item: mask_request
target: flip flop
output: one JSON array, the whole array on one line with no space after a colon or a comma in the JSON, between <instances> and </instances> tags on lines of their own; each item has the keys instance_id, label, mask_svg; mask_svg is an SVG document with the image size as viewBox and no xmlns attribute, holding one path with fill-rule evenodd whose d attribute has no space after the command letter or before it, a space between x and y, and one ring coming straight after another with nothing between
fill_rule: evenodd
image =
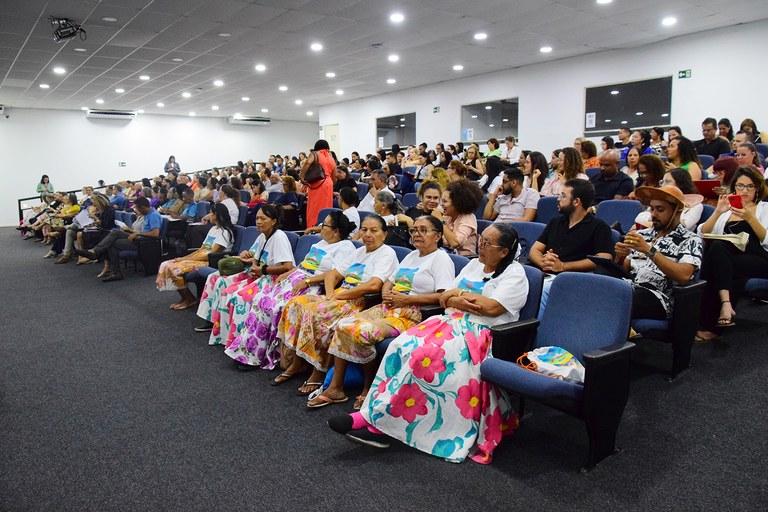
<instances>
[{"instance_id":1,"label":"flip flop","mask_svg":"<svg viewBox=\"0 0 768 512\"><path fill-rule=\"evenodd\" d=\"M355 401L353 405L353 409L356 410L360 410L365 400L367 395L360 395L358 396L357 396Z\"/></svg>"},{"instance_id":2,"label":"flip flop","mask_svg":"<svg viewBox=\"0 0 768 512\"><path fill-rule=\"evenodd\" d=\"M323 382L314 382L304 381L304 382L297 391L297 396L307 396L311 394L323 385ZM309 386L313 386L314 388L307 392L303 392L299 390L302 388L307 387Z\"/></svg>"},{"instance_id":3,"label":"flip flop","mask_svg":"<svg viewBox=\"0 0 768 512\"><path fill-rule=\"evenodd\" d=\"M699 344L708 343L722 338L723 337L719 335L715 335L715 336L710 338L706 338L702 337L697 334L694 338L694 342Z\"/></svg>"},{"instance_id":4,"label":"flip flop","mask_svg":"<svg viewBox=\"0 0 768 512\"><path fill-rule=\"evenodd\" d=\"M735 327L735 323L732 318L722 317L717 320L716 326L720 328L728 328Z\"/></svg>"},{"instance_id":5,"label":"flip flop","mask_svg":"<svg viewBox=\"0 0 768 512\"><path fill-rule=\"evenodd\" d=\"M277 376L271 383L272 386L277 386L289 381L299 376L299 374L290 374L283 372ZM277 380L281 378L283 380Z\"/></svg>"},{"instance_id":6,"label":"flip flop","mask_svg":"<svg viewBox=\"0 0 768 512\"><path fill-rule=\"evenodd\" d=\"M342 397L344 398L336 399L332 398L325 395L319 395L313 400L318 400L320 401L313 404L312 401L307 402L307 408L319 408L334 404L343 403L350 399L346 396Z\"/></svg>"}]
</instances>

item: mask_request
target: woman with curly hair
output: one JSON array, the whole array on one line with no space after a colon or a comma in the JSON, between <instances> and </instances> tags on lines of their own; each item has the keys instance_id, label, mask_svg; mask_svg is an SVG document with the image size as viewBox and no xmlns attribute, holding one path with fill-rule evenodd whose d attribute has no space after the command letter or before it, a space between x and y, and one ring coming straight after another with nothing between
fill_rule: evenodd
<instances>
[{"instance_id":1,"label":"woman with curly hair","mask_svg":"<svg viewBox=\"0 0 768 512\"><path fill-rule=\"evenodd\" d=\"M457 252L458 254L466 256L476 254L477 233L477 219L475 212L482 202L484 195L479 186L473 182L467 180L453 181L444 191L442 197L442 211L439 207L431 213L444 223L444 235L443 242L446 247Z\"/></svg>"},{"instance_id":2,"label":"woman with curly hair","mask_svg":"<svg viewBox=\"0 0 768 512\"><path fill-rule=\"evenodd\" d=\"M559 196L563 189L564 185L568 180L576 178L588 180L588 176L584 172L583 161L580 152L571 147L566 147L561 150L558 157L558 167L554 175L544 183L541 192L541 196Z\"/></svg>"}]
</instances>

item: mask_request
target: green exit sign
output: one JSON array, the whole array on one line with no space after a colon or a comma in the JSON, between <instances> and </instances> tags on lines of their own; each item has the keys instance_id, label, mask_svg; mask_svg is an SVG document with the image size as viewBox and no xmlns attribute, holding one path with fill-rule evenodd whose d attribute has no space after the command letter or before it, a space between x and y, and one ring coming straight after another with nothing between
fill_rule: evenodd
<instances>
[{"instance_id":1,"label":"green exit sign","mask_svg":"<svg viewBox=\"0 0 768 512\"><path fill-rule=\"evenodd\" d=\"M680 70L678 73L678 78L681 79L687 78L691 78L691 69L686 69L688 70Z\"/></svg>"},{"instance_id":2,"label":"green exit sign","mask_svg":"<svg viewBox=\"0 0 768 512\"><path fill-rule=\"evenodd\" d=\"M126 162L120 162L118 163L119 167L126 167Z\"/></svg>"},{"instance_id":3,"label":"green exit sign","mask_svg":"<svg viewBox=\"0 0 768 512\"><path fill-rule=\"evenodd\" d=\"M438 106L434 107L433 108L433 113L439 113L440 111L440 107Z\"/></svg>"}]
</instances>

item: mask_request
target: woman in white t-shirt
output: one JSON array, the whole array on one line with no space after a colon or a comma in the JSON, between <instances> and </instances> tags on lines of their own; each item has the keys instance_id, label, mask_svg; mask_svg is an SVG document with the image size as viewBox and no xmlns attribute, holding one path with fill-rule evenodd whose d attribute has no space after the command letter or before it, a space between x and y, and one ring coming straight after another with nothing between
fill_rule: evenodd
<instances>
[{"instance_id":1,"label":"woman in white t-shirt","mask_svg":"<svg viewBox=\"0 0 768 512\"><path fill-rule=\"evenodd\" d=\"M201 247L194 252L184 257L165 261L160 265L156 280L156 285L159 291L169 291L176 290L181 297L180 301L171 305L170 309L179 310L188 309L196 304L196 299L187 286L186 274L207 265L209 253L223 252L230 250L234 242L235 236L235 228L232 224L228 210L224 205L217 204L212 219L214 225L209 231Z\"/></svg>"},{"instance_id":2,"label":"woman in white t-shirt","mask_svg":"<svg viewBox=\"0 0 768 512\"><path fill-rule=\"evenodd\" d=\"M232 358L239 367L246 369L260 367L272 370L280 361L279 343L277 339L277 326L283 309L289 300L297 296L308 294L319 295L327 272L336 267L348 266L355 249L354 245L347 239L354 226L341 211L334 210L324 218L320 232L322 239L312 246L303 261L295 267L279 276L274 286L265 288L255 295L247 307L248 310L244 324L234 338L227 343L225 354Z\"/></svg>"},{"instance_id":3,"label":"woman in white t-shirt","mask_svg":"<svg viewBox=\"0 0 768 512\"><path fill-rule=\"evenodd\" d=\"M327 351L334 326L339 320L363 309L365 294L379 292L384 283L397 268L398 260L393 249L384 244L387 232L387 225L379 215L371 215L363 219L361 229L363 246L354 251L349 265L341 265L326 273L324 279L325 295L305 295L291 299L283 310L278 328L278 337L285 343L285 348L296 356L290 366L274 380L275 385L285 382L302 373L310 364L313 368L312 374L300 389L301 394L310 387L318 387L323 381L332 359Z\"/></svg>"},{"instance_id":4,"label":"woman in white t-shirt","mask_svg":"<svg viewBox=\"0 0 768 512\"><path fill-rule=\"evenodd\" d=\"M382 304L342 319L336 324L328 351L334 356L334 374L330 386L319 395L308 402L308 407L322 407L344 397L344 377L348 362L363 364L365 379L362 391L355 401L354 409L359 410L373 381L377 366L375 344L387 338L397 336L422 320L420 306L437 305L442 292L451 286L455 276L454 264L447 252L439 249L442 244L443 224L433 216L422 216L417 219L410 230L412 243L416 249L406 256L382 288Z\"/></svg>"},{"instance_id":5,"label":"woman in white t-shirt","mask_svg":"<svg viewBox=\"0 0 768 512\"><path fill-rule=\"evenodd\" d=\"M209 323L196 329L201 332L206 327L211 327L210 345L229 343L243 326L248 307L258 292L274 284L278 276L294 267L293 249L287 235L279 228L282 218L282 210L278 205L262 205L256 217L256 228L261 233L251 248L237 256L248 268L244 271L234 275L225 277L216 272L208 276L201 298L197 314Z\"/></svg>"},{"instance_id":6,"label":"woman in white t-shirt","mask_svg":"<svg viewBox=\"0 0 768 512\"><path fill-rule=\"evenodd\" d=\"M494 385L481 381L480 364L491 356L491 326L518 320L528 292L528 284L524 269L514 258L519 244L517 233L509 224L496 223L486 229L480 238L478 259L473 259L454 280L451 287L440 296L440 304L446 308L445 314L432 317L412 327L400 335L390 344L359 413L330 419L329 426L352 441L383 448L388 446L386 434L427 453L460 463L468 456L481 463L489 463L493 450L518 424L507 395Z\"/></svg>"}]
</instances>

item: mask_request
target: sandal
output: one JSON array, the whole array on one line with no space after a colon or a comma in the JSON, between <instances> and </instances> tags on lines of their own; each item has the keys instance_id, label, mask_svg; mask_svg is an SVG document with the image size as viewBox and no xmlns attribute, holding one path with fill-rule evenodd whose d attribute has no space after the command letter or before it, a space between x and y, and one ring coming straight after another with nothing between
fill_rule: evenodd
<instances>
[{"instance_id":1,"label":"sandal","mask_svg":"<svg viewBox=\"0 0 768 512\"><path fill-rule=\"evenodd\" d=\"M717 327L722 328L728 328L733 327L736 325L732 318L735 314L730 317L720 317L716 323ZM721 306L726 303L732 303L728 300L724 300L726 301L721 301Z\"/></svg>"},{"instance_id":2,"label":"sandal","mask_svg":"<svg viewBox=\"0 0 768 512\"><path fill-rule=\"evenodd\" d=\"M275 378L271 383L272 386L277 386L298 377L299 373L294 374L290 374L284 371Z\"/></svg>"},{"instance_id":3,"label":"sandal","mask_svg":"<svg viewBox=\"0 0 768 512\"><path fill-rule=\"evenodd\" d=\"M297 392L297 396L307 396L313 393L323 385L323 382L316 382L304 381L304 383L298 388ZM311 387L310 391L302 391L302 389L306 389L307 387Z\"/></svg>"},{"instance_id":4,"label":"sandal","mask_svg":"<svg viewBox=\"0 0 768 512\"><path fill-rule=\"evenodd\" d=\"M353 405L353 409L356 410L360 410L365 400L367 395L358 395Z\"/></svg>"},{"instance_id":5,"label":"sandal","mask_svg":"<svg viewBox=\"0 0 768 512\"><path fill-rule=\"evenodd\" d=\"M311 400L307 402L307 408L320 408L329 405L343 403L348 401L348 397L344 396L343 398L335 399L322 394Z\"/></svg>"},{"instance_id":6,"label":"sandal","mask_svg":"<svg viewBox=\"0 0 768 512\"><path fill-rule=\"evenodd\" d=\"M711 337L702 337L701 335L697 334L696 334L694 338L694 342L697 343L701 344L710 342L721 339L723 337L720 335L715 335Z\"/></svg>"}]
</instances>

